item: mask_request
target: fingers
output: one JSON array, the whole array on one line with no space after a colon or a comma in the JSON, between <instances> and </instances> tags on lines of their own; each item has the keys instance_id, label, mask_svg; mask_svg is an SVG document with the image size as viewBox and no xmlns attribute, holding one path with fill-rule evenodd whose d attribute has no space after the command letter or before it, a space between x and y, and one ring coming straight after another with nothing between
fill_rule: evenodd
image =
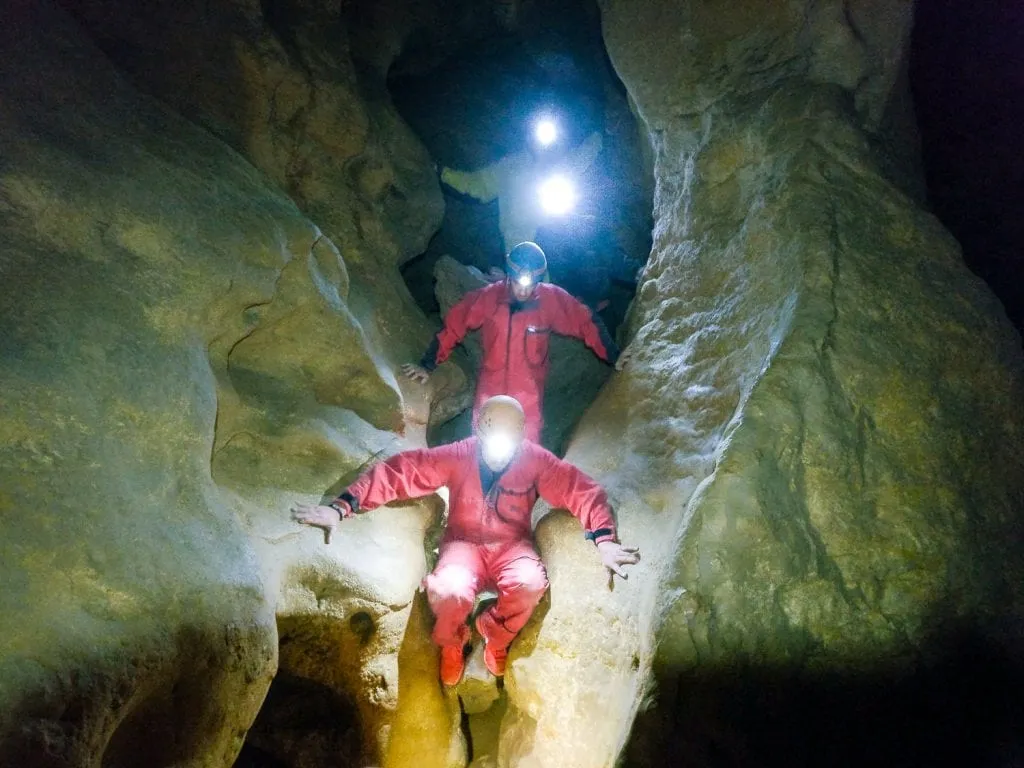
<instances>
[{"instance_id":1,"label":"fingers","mask_svg":"<svg viewBox=\"0 0 1024 768\"><path fill-rule=\"evenodd\" d=\"M605 565L610 571L619 576L625 581L628 577L626 573L625 573L619 565L614 563L612 563Z\"/></svg>"},{"instance_id":2,"label":"fingers","mask_svg":"<svg viewBox=\"0 0 1024 768\"><path fill-rule=\"evenodd\" d=\"M294 504L290 510L292 519L301 523L306 523L308 517L312 511L312 509L309 505L301 504Z\"/></svg>"}]
</instances>

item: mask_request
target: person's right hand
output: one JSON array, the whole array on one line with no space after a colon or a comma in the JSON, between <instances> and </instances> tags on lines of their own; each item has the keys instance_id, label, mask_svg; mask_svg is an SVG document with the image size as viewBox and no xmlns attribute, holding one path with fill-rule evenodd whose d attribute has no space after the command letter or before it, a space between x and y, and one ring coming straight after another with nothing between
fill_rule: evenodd
<instances>
[{"instance_id":1,"label":"person's right hand","mask_svg":"<svg viewBox=\"0 0 1024 768\"><path fill-rule=\"evenodd\" d=\"M319 528L325 531L325 543L329 545L335 528L342 518L340 513L332 507L324 505L310 505L298 503L291 507L292 519L301 524ZM337 502L343 504L345 502Z\"/></svg>"},{"instance_id":2,"label":"person's right hand","mask_svg":"<svg viewBox=\"0 0 1024 768\"><path fill-rule=\"evenodd\" d=\"M402 373L408 378L419 383L426 384L429 380L431 373L421 366L413 364L404 364L401 368Z\"/></svg>"}]
</instances>

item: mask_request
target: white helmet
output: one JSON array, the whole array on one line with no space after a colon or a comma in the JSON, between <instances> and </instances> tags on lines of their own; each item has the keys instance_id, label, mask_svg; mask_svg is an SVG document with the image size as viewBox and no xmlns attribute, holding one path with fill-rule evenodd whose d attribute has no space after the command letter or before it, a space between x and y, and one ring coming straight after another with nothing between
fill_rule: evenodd
<instances>
[{"instance_id":1,"label":"white helmet","mask_svg":"<svg viewBox=\"0 0 1024 768\"><path fill-rule=\"evenodd\" d=\"M481 405L476 426L476 433L481 445L482 455L486 464L493 470L500 470L508 465L523 440L525 429L525 413L519 402L514 398L502 395L489 398Z\"/></svg>"}]
</instances>

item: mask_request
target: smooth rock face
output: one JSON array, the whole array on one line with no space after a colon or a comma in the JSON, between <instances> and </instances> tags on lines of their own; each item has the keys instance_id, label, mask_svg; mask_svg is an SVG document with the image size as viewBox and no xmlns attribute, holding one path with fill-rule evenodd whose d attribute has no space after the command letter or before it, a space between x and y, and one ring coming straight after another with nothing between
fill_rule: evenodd
<instances>
[{"instance_id":1,"label":"smooth rock face","mask_svg":"<svg viewBox=\"0 0 1024 768\"><path fill-rule=\"evenodd\" d=\"M573 520L548 518L537 532L551 581L550 606L512 648L500 764L511 766L609 766L625 755L632 764L773 765L785 754L816 764L814 745L841 750L850 764L914 764L914 741L938 757L955 728L937 734L930 704L948 715L976 705L1001 717L999 695L1012 696L1005 680L994 704L968 682L961 693L930 694L945 679L961 684L942 658L952 632L969 630L998 667L1000 628L1021 621L1020 502L1024 488L1024 374L1020 343L990 291L964 268L956 242L888 176L891 150L874 131L888 121L910 15L909 3L671 3L603 1L605 41L651 138L656 181L654 247L628 321L638 356L627 372L613 376L576 430L567 457L604 481L616 502L624 541L642 546L645 561L609 594ZM849 736L871 719L882 740ZM866 715L889 689L895 697L880 714ZM927 672L893 689L923 658ZM815 731L829 712L831 730ZM994 733L1007 724L985 717Z\"/></svg>"},{"instance_id":2,"label":"smooth rock face","mask_svg":"<svg viewBox=\"0 0 1024 768\"><path fill-rule=\"evenodd\" d=\"M270 698L255 748L296 764L332 748L329 736L312 745L290 740L280 727L310 711L296 691L324 691L323 702L349 702L348 725L361 735L345 752L368 764L448 766L465 761L456 710L437 685L437 661L417 587L426 567L422 541L437 508L421 503L350 522L326 549L321 536L288 520L287 505L333 492L373 459L421 442L427 404L422 392L403 397L387 359L405 360L430 335L402 286L396 261L420 248L440 218L440 197L424 152L385 104L363 110L351 60L335 57L333 82L309 81L303 123L282 103L297 72L255 8L244 11L250 27L199 14L186 26L148 27L114 16L108 36L86 2L73 7L106 47L141 64L129 82L78 24L51 3L24 3L3 24L4 76L0 78L2 255L0 259L0 438L1 580L4 623L0 644L0 764L24 766L231 765L277 669L279 631L282 689ZM217 131L262 168L132 85L152 90L197 121L202 103L223 106ZM330 156L331 178L281 166L282 122L295 129L294 145L311 166ZM337 175L361 171L325 233L307 216L341 188ZM204 23L223 33L225 24L253 48L225 39L208 61L188 54L206 39ZM221 65L227 50L277 74L268 81ZM378 121L372 140L345 133L369 115ZM272 121L251 110L276 98ZM153 59L132 59L131 38ZM457 395L465 380L455 375L449 389Z\"/></svg>"}]
</instances>

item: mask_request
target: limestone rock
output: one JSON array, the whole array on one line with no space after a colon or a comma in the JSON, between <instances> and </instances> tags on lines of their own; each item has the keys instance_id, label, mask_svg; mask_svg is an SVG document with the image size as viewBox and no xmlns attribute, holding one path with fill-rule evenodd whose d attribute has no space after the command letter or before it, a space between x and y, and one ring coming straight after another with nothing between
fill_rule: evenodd
<instances>
[{"instance_id":1,"label":"limestone rock","mask_svg":"<svg viewBox=\"0 0 1024 768\"><path fill-rule=\"evenodd\" d=\"M163 29L122 22L102 28L85 2L74 9L110 51L117 31L153 54L127 80L58 6L47 2L19 4L0 33L7 61L0 85L0 240L1 390L0 514L4 625L0 638L0 764L24 766L231 765L278 667L278 624L291 641L281 651L282 688L271 699L265 722L283 722L298 690L327 690L326 702L346 702L360 742L345 747L361 760L401 765L459 765L465 759L456 710L440 691L427 623L415 592L425 569L422 539L437 507L423 503L350 522L327 549L316 531L298 528L286 515L293 500L318 501L376 458L422 440L425 404L403 397L387 360L419 344L402 303L374 297L403 292L394 261L427 237L437 212L411 186L404 187L420 215L398 217L388 191L422 177L415 142L402 143L398 121L374 133L381 146L341 133L316 134L349 105L324 92L320 117L297 123L296 149L339 159L334 170L360 168L359 200L342 213L362 216L363 230L326 234L274 184L270 159L261 171L215 136L134 87L160 76L160 95L192 117L227 93L219 133L262 159L241 109L270 96L225 66L222 79L207 77L224 60L199 61L188 53L227 22L193 16ZM271 35L244 26L231 28L257 49L231 46L229 35L208 50L249 55L278 74L276 96L286 99L290 74ZM375 252L383 244L376 294L356 279L349 254ZM372 169L386 153L412 164L418 167L375 175ZM260 745L292 751L298 743L263 730ZM385 354L380 341L402 337Z\"/></svg>"},{"instance_id":2,"label":"limestone rock","mask_svg":"<svg viewBox=\"0 0 1024 768\"><path fill-rule=\"evenodd\" d=\"M651 139L656 177L654 247L628 321L639 355L627 372L615 375L579 424L566 457L604 481L616 503L623 541L642 546L645 561L609 594L573 520L546 518L537 532L551 582L549 609L529 625L511 651L499 765L604 766L625 758L632 764L773 764L819 742L842 749L849 764L912 763L916 738L938 756L949 731L936 735L927 691L944 679L943 654L960 626L984 637L981 656L1017 653L1009 638L1022 619L1020 508L1024 462L1024 370L1019 341L989 290L965 269L955 241L886 174L884 139L874 132L893 95L911 8L905 3L812 4L602 2L605 40ZM835 719L876 727L886 743L837 735ZM1005 718L998 705L967 685L971 705ZM900 697L875 718L863 711L890 692ZM897 690L892 680L921 675ZM995 683L1008 696L1013 682ZM961 700L942 703L960 712Z\"/></svg>"}]
</instances>

